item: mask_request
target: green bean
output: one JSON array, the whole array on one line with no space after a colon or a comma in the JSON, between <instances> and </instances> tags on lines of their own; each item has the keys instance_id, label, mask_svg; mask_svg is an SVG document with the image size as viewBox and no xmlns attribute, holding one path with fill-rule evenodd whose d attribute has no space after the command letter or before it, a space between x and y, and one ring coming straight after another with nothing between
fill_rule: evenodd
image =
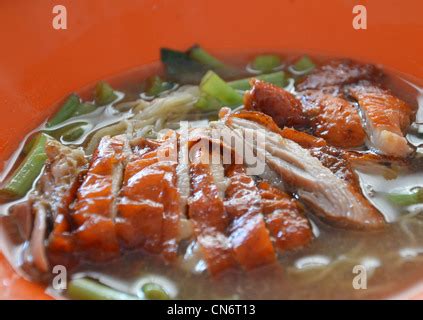
<instances>
[{"instance_id":1,"label":"green bean","mask_svg":"<svg viewBox=\"0 0 423 320\"><path fill-rule=\"evenodd\" d=\"M242 105L243 99L241 95L234 89L230 86L213 71L208 71L205 75L201 81L200 86L200 90L201 92L219 100L222 104L232 107Z\"/></svg>"},{"instance_id":2,"label":"green bean","mask_svg":"<svg viewBox=\"0 0 423 320\"><path fill-rule=\"evenodd\" d=\"M279 56L277 55L269 54L265 54L267 55L260 55L255 58L251 65L253 69L254 69L263 73L267 73L270 72L281 65L281 60Z\"/></svg>"},{"instance_id":3,"label":"green bean","mask_svg":"<svg viewBox=\"0 0 423 320\"><path fill-rule=\"evenodd\" d=\"M70 281L67 291L68 296L73 299L80 300L136 300L137 298L133 296L123 293L101 284L99 282L86 278L81 278Z\"/></svg>"},{"instance_id":4,"label":"green bean","mask_svg":"<svg viewBox=\"0 0 423 320\"><path fill-rule=\"evenodd\" d=\"M95 88L95 101L97 105L105 105L110 103L117 99L117 96L112 87L107 83L103 81L99 81L101 82L98 82Z\"/></svg>"},{"instance_id":5,"label":"green bean","mask_svg":"<svg viewBox=\"0 0 423 320\"><path fill-rule=\"evenodd\" d=\"M142 290L144 293L146 298L150 300L170 300L169 296L163 288L159 285L155 283L147 283L143 285Z\"/></svg>"},{"instance_id":6,"label":"green bean","mask_svg":"<svg viewBox=\"0 0 423 320\"><path fill-rule=\"evenodd\" d=\"M395 204L402 206L407 206L420 203L423 203L423 187L417 187L412 189L408 192L402 193L388 193L386 196L389 200Z\"/></svg>"},{"instance_id":7,"label":"green bean","mask_svg":"<svg viewBox=\"0 0 423 320\"><path fill-rule=\"evenodd\" d=\"M192 59L210 67L214 69L223 68L225 67L225 64L210 54L198 45L195 45L188 50L188 56Z\"/></svg>"},{"instance_id":8,"label":"green bean","mask_svg":"<svg viewBox=\"0 0 423 320\"><path fill-rule=\"evenodd\" d=\"M75 94L71 94L60 109L59 110L53 117L53 118L48 121L46 125L47 127L51 127L59 124L67 120L73 116L73 115L80 103L80 100L79 96Z\"/></svg>"},{"instance_id":9,"label":"green bean","mask_svg":"<svg viewBox=\"0 0 423 320\"><path fill-rule=\"evenodd\" d=\"M273 73L265 74L254 77L247 78L228 82L228 85L235 89L240 90L248 90L251 88L250 84L250 80L254 78L273 84L280 87L284 87L285 86L287 81L286 82L285 74L283 71L279 71Z\"/></svg>"},{"instance_id":10,"label":"green bean","mask_svg":"<svg viewBox=\"0 0 423 320\"><path fill-rule=\"evenodd\" d=\"M0 190L1 193L15 197L23 197L31 188L35 180L41 172L47 157L45 151L45 143L49 137L45 133L40 133L35 139L31 148L31 149L17 169L14 172L11 177L7 179L5 184Z\"/></svg>"},{"instance_id":11,"label":"green bean","mask_svg":"<svg viewBox=\"0 0 423 320\"><path fill-rule=\"evenodd\" d=\"M311 59L307 56L303 56L303 57L296 61L296 62L293 66L294 70L299 72L306 73L310 71L315 68L315 65Z\"/></svg>"}]
</instances>

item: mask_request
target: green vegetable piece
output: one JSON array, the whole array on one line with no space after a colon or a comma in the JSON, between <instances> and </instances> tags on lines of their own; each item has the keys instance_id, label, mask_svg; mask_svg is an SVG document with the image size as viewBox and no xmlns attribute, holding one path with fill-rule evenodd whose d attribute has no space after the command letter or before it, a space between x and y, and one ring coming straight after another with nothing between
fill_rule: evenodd
<instances>
[{"instance_id":1,"label":"green vegetable piece","mask_svg":"<svg viewBox=\"0 0 423 320\"><path fill-rule=\"evenodd\" d=\"M23 197L31 188L34 182L39 175L45 163L47 157L45 151L45 144L49 137L43 133L39 133L35 139L31 148L31 149L17 169L14 172L11 177L7 179L4 185L0 190L1 193L15 197Z\"/></svg>"},{"instance_id":2,"label":"green vegetable piece","mask_svg":"<svg viewBox=\"0 0 423 320\"><path fill-rule=\"evenodd\" d=\"M285 73L282 71L278 71L278 72L260 75L259 76L242 79L229 82L228 81L228 85L237 90L248 90L251 88L250 83L251 79L255 78L275 85L280 87L284 87L285 86L287 81L285 77Z\"/></svg>"},{"instance_id":3,"label":"green vegetable piece","mask_svg":"<svg viewBox=\"0 0 423 320\"><path fill-rule=\"evenodd\" d=\"M281 66L281 60L279 56L277 55L269 54L265 54L267 55L260 55L255 58L251 65L254 70L260 71L263 73L267 73L272 71L276 68L280 66Z\"/></svg>"},{"instance_id":4,"label":"green vegetable piece","mask_svg":"<svg viewBox=\"0 0 423 320\"><path fill-rule=\"evenodd\" d=\"M73 115L80 103L80 99L78 95L74 94L71 94L56 114L48 121L46 125L47 127L51 127L59 124L67 120L73 116Z\"/></svg>"},{"instance_id":5,"label":"green vegetable piece","mask_svg":"<svg viewBox=\"0 0 423 320\"><path fill-rule=\"evenodd\" d=\"M74 117L91 113L97 109L97 106L91 103L84 102L86 103L80 103L78 107L77 107L73 116Z\"/></svg>"},{"instance_id":6,"label":"green vegetable piece","mask_svg":"<svg viewBox=\"0 0 423 320\"><path fill-rule=\"evenodd\" d=\"M202 64L195 60L191 59L187 53L166 48L160 48L160 55L161 61L164 65L167 77L166 78L179 83L190 83L195 84L199 82L204 74L207 72L208 68L207 66Z\"/></svg>"},{"instance_id":7,"label":"green vegetable piece","mask_svg":"<svg viewBox=\"0 0 423 320\"><path fill-rule=\"evenodd\" d=\"M225 105L231 107L242 105L243 99L241 95L234 89L230 86L213 71L208 71L205 75L201 81L200 86L200 91L205 94L217 99Z\"/></svg>"},{"instance_id":8,"label":"green vegetable piece","mask_svg":"<svg viewBox=\"0 0 423 320\"><path fill-rule=\"evenodd\" d=\"M188 50L188 54L190 58L201 63L210 67L211 68L216 69L225 67L225 64L221 61L207 52L207 51L197 45L195 45Z\"/></svg>"},{"instance_id":9,"label":"green vegetable piece","mask_svg":"<svg viewBox=\"0 0 423 320\"><path fill-rule=\"evenodd\" d=\"M136 297L123 293L101 284L99 282L86 278L81 278L70 281L67 292L68 296L73 299L78 300L136 300Z\"/></svg>"},{"instance_id":10,"label":"green vegetable piece","mask_svg":"<svg viewBox=\"0 0 423 320\"><path fill-rule=\"evenodd\" d=\"M303 73L307 73L314 69L315 67L315 65L311 59L307 56L303 56L303 57L296 61L296 62L293 67L295 71Z\"/></svg>"},{"instance_id":11,"label":"green vegetable piece","mask_svg":"<svg viewBox=\"0 0 423 320\"><path fill-rule=\"evenodd\" d=\"M153 76L149 78L148 78L146 82L147 82L147 87L146 94L149 96L156 96L165 91L170 90L173 86L174 85L170 82L163 81L159 76Z\"/></svg>"},{"instance_id":12,"label":"green vegetable piece","mask_svg":"<svg viewBox=\"0 0 423 320\"><path fill-rule=\"evenodd\" d=\"M395 204L402 206L407 206L420 203L423 203L423 188L421 187L416 187L406 193L390 193L386 196L389 200Z\"/></svg>"},{"instance_id":13,"label":"green vegetable piece","mask_svg":"<svg viewBox=\"0 0 423 320\"><path fill-rule=\"evenodd\" d=\"M205 111L217 110L221 108L222 107L222 103L217 99L216 98L203 94L205 95L201 95L197 102L195 103L195 107L196 107Z\"/></svg>"},{"instance_id":14,"label":"green vegetable piece","mask_svg":"<svg viewBox=\"0 0 423 320\"><path fill-rule=\"evenodd\" d=\"M142 290L144 293L146 298L150 300L170 300L169 296L163 288L159 285L155 283L147 283L143 285Z\"/></svg>"},{"instance_id":15,"label":"green vegetable piece","mask_svg":"<svg viewBox=\"0 0 423 320\"><path fill-rule=\"evenodd\" d=\"M95 88L95 100L96 104L102 106L110 103L117 99L117 96L112 87L107 83L103 81L99 81L101 82L98 82Z\"/></svg>"},{"instance_id":16,"label":"green vegetable piece","mask_svg":"<svg viewBox=\"0 0 423 320\"><path fill-rule=\"evenodd\" d=\"M36 136L31 136L26 142L22 150L23 154L26 155L30 152L33 147L36 140L37 140L38 134L34 135Z\"/></svg>"},{"instance_id":17,"label":"green vegetable piece","mask_svg":"<svg viewBox=\"0 0 423 320\"><path fill-rule=\"evenodd\" d=\"M79 125L74 127L73 127L63 133L62 138L63 140L67 142L71 142L76 140L80 138L84 133L85 132L84 127L84 125Z\"/></svg>"}]
</instances>

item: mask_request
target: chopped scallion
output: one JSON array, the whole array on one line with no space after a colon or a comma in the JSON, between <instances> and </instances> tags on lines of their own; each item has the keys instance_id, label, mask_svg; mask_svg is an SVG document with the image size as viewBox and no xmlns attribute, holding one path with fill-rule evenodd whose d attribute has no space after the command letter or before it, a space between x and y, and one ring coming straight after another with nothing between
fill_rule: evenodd
<instances>
[{"instance_id":1,"label":"chopped scallion","mask_svg":"<svg viewBox=\"0 0 423 320\"><path fill-rule=\"evenodd\" d=\"M188 50L188 54L190 58L201 63L210 67L211 68L216 69L225 67L225 64L221 61L213 56L205 50L199 46L197 45L195 46L194 46Z\"/></svg>"},{"instance_id":2,"label":"chopped scallion","mask_svg":"<svg viewBox=\"0 0 423 320\"><path fill-rule=\"evenodd\" d=\"M158 76L153 76L149 78L148 78L146 82L147 82L147 87L146 94L149 96L156 96L163 92L167 90L169 90L173 87L173 83L164 81Z\"/></svg>"},{"instance_id":3,"label":"chopped scallion","mask_svg":"<svg viewBox=\"0 0 423 320\"><path fill-rule=\"evenodd\" d=\"M248 90L251 88L250 84L250 80L253 78L274 84L275 85L280 87L284 87L285 86L287 81L286 82L285 74L283 71L279 71L273 73L265 74L250 78L242 79L229 82L228 81L228 85L237 90Z\"/></svg>"},{"instance_id":4,"label":"chopped scallion","mask_svg":"<svg viewBox=\"0 0 423 320\"><path fill-rule=\"evenodd\" d=\"M407 206L420 203L423 203L423 187L417 187L412 189L408 192L401 193L397 192L393 192L386 195L386 196L389 200L395 204L402 206Z\"/></svg>"},{"instance_id":5,"label":"chopped scallion","mask_svg":"<svg viewBox=\"0 0 423 320\"><path fill-rule=\"evenodd\" d=\"M80 99L79 96L75 94L71 94L56 114L48 121L46 125L47 127L51 127L59 124L67 120L73 116L80 103Z\"/></svg>"},{"instance_id":6,"label":"chopped scallion","mask_svg":"<svg viewBox=\"0 0 423 320\"><path fill-rule=\"evenodd\" d=\"M70 298L78 300L136 300L136 297L123 293L101 284L99 282L89 279L85 278L81 278L70 281L67 292Z\"/></svg>"},{"instance_id":7,"label":"chopped scallion","mask_svg":"<svg viewBox=\"0 0 423 320\"><path fill-rule=\"evenodd\" d=\"M277 55L269 54L265 54L267 55L260 55L255 58L251 65L252 68L263 73L267 73L272 71L276 68L280 66L281 66L281 60L279 56Z\"/></svg>"},{"instance_id":8,"label":"chopped scallion","mask_svg":"<svg viewBox=\"0 0 423 320\"><path fill-rule=\"evenodd\" d=\"M218 100L224 105L231 107L242 105L243 101L242 95L229 85L214 72L209 70L204 76L200 84L200 91L205 94Z\"/></svg>"},{"instance_id":9,"label":"chopped scallion","mask_svg":"<svg viewBox=\"0 0 423 320\"><path fill-rule=\"evenodd\" d=\"M155 283L147 283L143 285L142 290L144 293L146 298L150 300L169 300L169 296L163 288L159 285Z\"/></svg>"},{"instance_id":10,"label":"chopped scallion","mask_svg":"<svg viewBox=\"0 0 423 320\"><path fill-rule=\"evenodd\" d=\"M296 61L297 62L293 65L293 69L298 72L305 73L306 73L314 69L315 67L315 65L313 61L307 56L303 56L303 57Z\"/></svg>"},{"instance_id":11,"label":"chopped scallion","mask_svg":"<svg viewBox=\"0 0 423 320\"><path fill-rule=\"evenodd\" d=\"M107 83L103 81L99 81L101 82L98 82L95 88L95 101L97 105L105 105L110 103L117 99L117 96L113 88Z\"/></svg>"},{"instance_id":12,"label":"chopped scallion","mask_svg":"<svg viewBox=\"0 0 423 320\"><path fill-rule=\"evenodd\" d=\"M30 150L20 165L6 181L4 185L0 190L1 193L15 197L23 197L31 188L35 180L40 173L45 163L47 157L45 151L45 144L49 137L43 133L39 133L35 139Z\"/></svg>"}]
</instances>

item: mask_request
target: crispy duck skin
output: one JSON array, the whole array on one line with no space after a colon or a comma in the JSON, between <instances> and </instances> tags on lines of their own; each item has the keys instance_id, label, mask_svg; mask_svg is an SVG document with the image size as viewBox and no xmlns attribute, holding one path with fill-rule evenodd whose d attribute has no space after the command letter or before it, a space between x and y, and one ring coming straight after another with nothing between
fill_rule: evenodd
<instances>
[{"instance_id":1,"label":"crispy duck skin","mask_svg":"<svg viewBox=\"0 0 423 320\"><path fill-rule=\"evenodd\" d=\"M213 275L217 275L226 270L236 267L237 264L228 238L226 234L228 228L230 224L230 220L225 210L223 201L220 197L218 188L214 181L209 163L210 154L203 149L197 148L191 151L195 147L191 147L190 151L191 157L190 167L191 185L191 195L188 200L188 216L192 220L199 245L207 264L209 272Z\"/></svg>"},{"instance_id":2,"label":"crispy duck skin","mask_svg":"<svg viewBox=\"0 0 423 320\"><path fill-rule=\"evenodd\" d=\"M322 93L322 91L309 90L302 93L302 97L303 109L305 113L310 119L310 124L313 129L313 134L326 140L332 146L344 148L352 148L364 145L366 134L362 126L362 121L356 108L348 101L339 96L335 96L331 94Z\"/></svg>"},{"instance_id":3,"label":"crispy duck skin","mask_svg":"<svg viewBox=\"0 0 423 320\"><path fill-rule=\"evenodd\" d=\"M72 219L76 227L74 233L76 250L83 258L92 261L105 261L119 256L120 252L119 241L116 233L114 220L116 213L115 203L117 192L120 187L123 171L123 165L126 160L126 150L129 149L128 142L124 136L109 137L107 136L102 138L98 147L92 158L91 164L82 184L78 190L77 197L74 206L74 211L72 215Z\"/></svg>"},{"instance_id":4,"label":"crispy duck skin","mask_svg":"<svg viewBox=\"0 0 423 320\"><path fill-rule=\"evenodd\" d=\"M358 83L360 84L350 86L347 90L352 97L357 100L365 119L366 124L365 128L369 137L368 146L371 148L376 148L379 152L383 154L404 157L411 153L414 150L409 146L404 134L410 125L414 116L414 112L413 108L403 101L392 95L389 91L365 82Z\"/></svg>"},{"instance_id":5,"label":"crispy duck skin","mask_svg":"<svg viewBox=\"0 0 423 320\"><path fill-rule=\"evenodd\" d=\"M382 72L372 64L362 64L349 60L334 60L315 69L300 82L297 86L297 91L302 91L312 89L320 89L332 86L340 86L357 82L357 81L364 80L379 82L382 77Z\"/></svg>"},{"instance_id":6,"label":"crispy duck skin","mask_svg":"<svg viewBox=\"0 0 423 320\"><path fill-rule=\"evenodd\" d=\"M341 97L315 90L311 90L301 93L301 100L285 90L273 85L256 80L252 82L252 87L251 91L246 93L244 97L245 110L255 111L259 111L271 116L279 127L294 127L303 128L307 125L311 127L314 135L324 138L328 143L334 146L346 148L351 148L358 147L364 144L366 135L361 123L361 121L358 111L352 104Z\"/></svg>"},{"instance_id":7,"label":"crispy duck skin","mask_svg":"<svg viewBox=\"0 0 423 320\"><path fill-rule=\"evenodd\" d=\"M117 206L118 215L116 222L117 234L127 248L141 248L148 252L155 253L162 253L167 260L175 260L177 251L177 240L179 232L179 221L181 216L180 199L176 185L177 181L176 172L177 160L170 158L163 162L162 155L176 153L177 141L174 136L168 136L158 143L146 139L142 142L143 146L139 150L138 154L133 157L127 164Z\"/></svg>"},{"instance_id":8,"label":"crispy duck skin","mask_svg":"<svg viewBox=\"0 0 423 320\"><path fill-rule=\"evenodd\" d=\"M298 249L305 246L312 241L313 235L311 226L307 218L302 213L298 202L287 194L272 186L267 182L262 181L258 185L266 224L268 228L276 248L281 252Z\"/></svg>"},{"instance_id":9,"label":"crispy duck skin","mask_svg":"<svg viewBox=\"0 0 423 320\"><path fill-rule=\"evenodd\" d=\"M305 149L295 142L281 135L281 130L276 125L271 118L261 113L244 111L227 117L226 122L229 127L236 129L251 130L266 129L266 143L264 149L257 148L257 152L265 154L266 161L272 169L279 173L292 191L297 193L300 199L310 207L320 217L335 225L356 229L378 229L386 225L383 217L348 180L341 179L321 163L318 158L312 155L309 150Z\"/></svg>"},{"instance_id":10,"label":"crispy duck skin","mask_svg":"<svg viewBox=\"0 0 423 320\"><path fill-rule=\"evenodd\" d=\"M276 255L263 216L263 208L259 191L253 179L246 174L242 165L232 165L226 170L226 174L229 178L229 185L226 191L225 204L225 209L232 221L229 229L230 239L236 259L245 270L250 270L257 267L273 263L276 261Z\"/></svg>"},{"instance_id":11,"label":"crispy duck skin","mask_svg":"<svg viewBox=\"0 0 423 320\"><path fill-rule=\"evenodd\" d=\"M294 95L283 89L272 84L262 81L253 79L251 82L252 89L244 94L244 106L246 110L259 111L267 114L271 116L278 126L282 127L286 126L293 127L303 127L309 124L305 113L303 112L303 108L301 103Z\"/></svg>"}]
</instances>

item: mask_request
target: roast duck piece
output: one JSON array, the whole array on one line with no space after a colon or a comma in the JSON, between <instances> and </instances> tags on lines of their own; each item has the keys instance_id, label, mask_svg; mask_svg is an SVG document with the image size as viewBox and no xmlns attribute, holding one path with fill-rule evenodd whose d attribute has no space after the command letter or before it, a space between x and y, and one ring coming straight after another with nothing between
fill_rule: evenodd
<instances>
[{"instance_id":1,"label":"roast duck piece","mask_svg":"<svg viewBox=\"0 0 423 320\"><path fill-rule=\"evenodd\" d=\"M374 67L341 60L317 69L299 83L296 96L278 87L255 80L250 92L245 95L245 111L232 113L225 107L220 112L220 119L201 129L190 129L187 134L170 129L156 139L141 138L130 140L125 136L103 137L89 162L81 149L72 149L52 140L47 143L47 164L35 188L25 204L34 217L28 243L33 262L40 271L48 271L54 264L76 265L82 262L102 263L118 258L127 252L138 251L162 257L164 263L179 264L183 258L187 242L195 243L209 273L214 276L230 269L250 270L262 266L277 263L277 256L307 246L314 238L310 217L336 227L365 231L379 230L387 224L384 217L364 196L353 168L356 163L385 163L387 159L399 161L413 151L403 136L414 115L411 107L378 85L379 73ZM221 138L217 139L210 133L219 130L245 146L241 154ZM262 165L262 172L249 173L254 167L246 154L254 155ZM354 149L366 143L375 153L354 151ZM308 133L299 131L307 127Z\"/></svg>"}]
</instances>

